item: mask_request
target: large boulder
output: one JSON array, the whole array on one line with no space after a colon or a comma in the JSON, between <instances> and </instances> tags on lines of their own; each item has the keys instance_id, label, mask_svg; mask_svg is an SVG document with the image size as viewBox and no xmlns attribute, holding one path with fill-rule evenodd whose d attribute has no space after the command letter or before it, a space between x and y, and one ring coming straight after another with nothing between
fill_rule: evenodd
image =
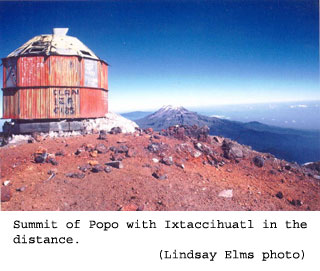
<instances>
[{"instance_id":1,"label":"large boulder","mask_svg":"<svg viewBox=\"0 0 320 271\"><path fill-rule=\"evenodd\" d=\"M230 160L235 159L240 159L244 157L243 149L241 145L237 143L227 139L223 140L222 149L224 153L224 157Z\"/></svg>"}]
</instances>

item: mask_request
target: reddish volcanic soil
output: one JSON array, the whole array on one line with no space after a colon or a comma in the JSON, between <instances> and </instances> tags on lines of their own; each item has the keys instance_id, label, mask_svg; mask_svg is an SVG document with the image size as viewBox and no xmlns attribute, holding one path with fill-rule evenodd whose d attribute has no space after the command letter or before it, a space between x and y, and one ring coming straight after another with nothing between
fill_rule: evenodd
<instances>
[{"instance_id":1,"label":"reddish volcanic soil","mask_svg":"<svg viewBox=\"0 0 320 271\"><path fill-rule=\"evenodd\" d=\"M48 139L30 144L26 143L0 148L1 170L1 183L10 180L9 186L0 185L4 190L2 196L3 201L11 192L11 197L8 201L2 202L2 210L129 210L288 210L320 210L320 181L314 178L315 173L302 167L279 160L270 155L249 151L242 159L228 159L223 156L222 142L223 138L216 137L216 141L212 140L211 144L204 143L212 149L220 162L225 162L221 166L208 164L205 153L196 158L194 144L191 139L187 139L187 143L193 150L185 151L178 146L186 142L177 139L161 136L157 133L148 134L143 132L134 134L107 134L107 140L99 140L96 134L66 138ZM94 173L90 169L85 172L84 178L72 178L65 175L69 173L84 173L77 167L89 164L88 161L97 161L103 168L113 155L115 159L122 159L123 168L114 168L108 173L104 171ZM41 147L45 148L48 153L54 154L63 150L64 155L55 157L58 165L47 163L34 163L34 153ZM162 153L154 153L147 148L151 142L158 143L162 142L168 145ZM90 151L90 147L95 146L102 143L108 148L115 146L104 153L99 153L95 158L95 153ZM151 159L156 158L161 160L161 156L167 158L171 156L173 160L173 165L166 165L160 162L156 163ZM253 159L257 154L264 158L263 166L259 167L254 164ZM232 197L222 197L218 194L225 189L232 189ZM129 148L129 154L119 153L113 150L125 145ZM78 155L74 154L83 144L87 144L87 150ZM57 172L51 180L46 180L51 176L49 170ZM160 172L158 176L168 176L161 178L157 178L152 175L156 171Z\"/></svg>"}]
</instances>

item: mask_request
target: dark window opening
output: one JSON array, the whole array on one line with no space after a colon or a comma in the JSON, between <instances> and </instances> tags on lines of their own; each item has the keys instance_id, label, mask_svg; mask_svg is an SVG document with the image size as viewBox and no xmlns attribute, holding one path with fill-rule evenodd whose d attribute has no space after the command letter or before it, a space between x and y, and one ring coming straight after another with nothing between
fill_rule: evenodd
<instances>
[{"instance_id":1,"label":"dark window opening","mask_svg":"<svg viewBox=\"0 0 320 271\"><path fill-rule=\"evenodd\" d=\"M42 52L46 49L44 48L32 48L27 52L31 53L35 53Z\"/></svg>"},{"instance_id":2,"label":"dark window opening","mask_svg":"<svg viewBox=\"0 0 320 271\"><path fill-rule=\"evenodd\" d=\"M42 44L40 41L35 41L37 42L33 42L32 45L33 46L38 46Z\"/></svg>"},{"instance_id":3,"label":"dark window opening","mask_svg":"<svg viewBox=\"0 0 320 271\"><path fill-rule=\"evenodd\" d=\"M91 56L91 54L89 52L85 51L83 51L81 50L80 52L85 55Z\"/></svg>"}]
</instances>

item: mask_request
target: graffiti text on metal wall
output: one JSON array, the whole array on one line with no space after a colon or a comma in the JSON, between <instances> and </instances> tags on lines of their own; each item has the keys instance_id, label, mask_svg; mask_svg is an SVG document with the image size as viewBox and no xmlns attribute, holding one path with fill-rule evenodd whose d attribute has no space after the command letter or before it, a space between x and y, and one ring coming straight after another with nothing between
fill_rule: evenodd
<instances>
[{"instance_id":1,"label":"graffiti text on metal wall","mask_svg":"<svg viewBox=\"0 0 320 271\"><path fill-rule=\"evenodd\" d=\"M64 90L53 90L54 98L54 113L57 114L61 114L72 115L76 113L76 105L79 103L75 102L78 100L79 94L79 89L73 90L75 89L70 90L66 89Z\"/></svg>"}]
</instances>

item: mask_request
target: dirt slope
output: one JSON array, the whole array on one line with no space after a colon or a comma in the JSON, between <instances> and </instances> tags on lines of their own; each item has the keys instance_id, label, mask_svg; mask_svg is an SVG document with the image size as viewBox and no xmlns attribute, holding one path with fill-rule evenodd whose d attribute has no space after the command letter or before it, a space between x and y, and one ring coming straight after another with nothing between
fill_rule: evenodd
<instances>
[{"instance_id":1,"label":"dirt slope","mask_svg":"<svg viewBox=\"0 0 320 271\"><path fill-rule=\"evenodd\" d=\"M195 138L182 131L155 133L151 129L130 134L107 134L105 139L99 139L97 134L66 138L46 139L38 142L7 146L0 149L1 168L2 210L177 210L320 210L320 182L315 171L279 160L268 154L262 154L228 140L218 137ZM124 168L115 168L104 164L113 160L123 160L115 165ZM46 161L42 163L36 163L34 158L42 155Z\"/></svg>"}]
</instances>

